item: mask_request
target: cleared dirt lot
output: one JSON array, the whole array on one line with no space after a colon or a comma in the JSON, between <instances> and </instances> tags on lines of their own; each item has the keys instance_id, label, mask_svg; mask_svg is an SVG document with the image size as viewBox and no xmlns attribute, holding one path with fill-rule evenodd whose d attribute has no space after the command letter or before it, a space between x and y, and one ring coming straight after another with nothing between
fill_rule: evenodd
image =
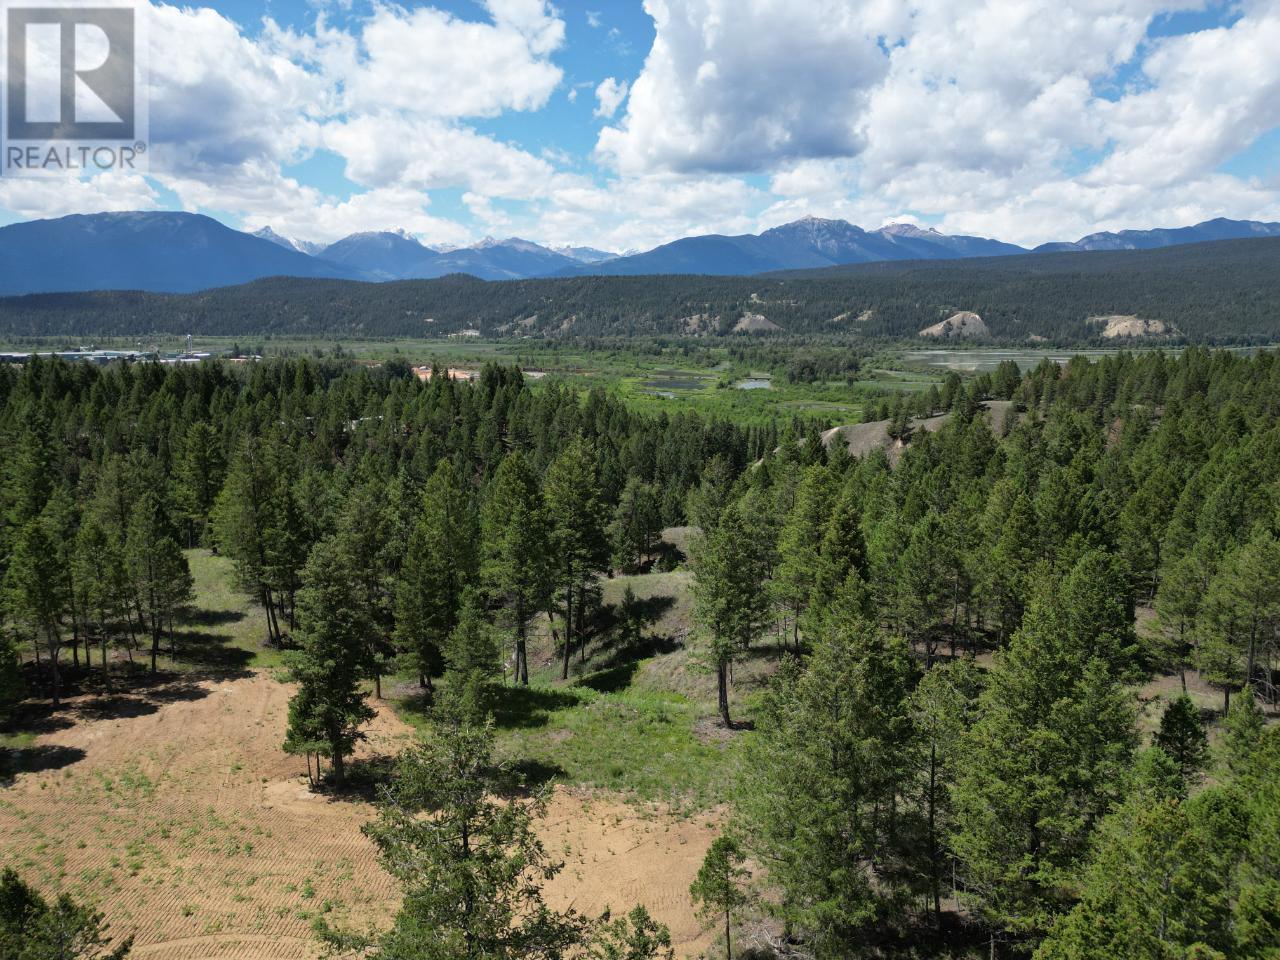
<instances>
[{"instance_id":1,"label":"cleared dirt lot","mask_svg":"<svg viewBox=\"0 0 1280 960\"><path fill-rule=\"evenodd\" d=\"M316 797L307 790L302 761L280 751L290 689L262 671L231 680L175 681L101 703L73 701L24 752L29 769L0 788L0 862L13 865L45 890L70 889L99 902L116 934L136 933L135 956L149 960L308 960L320 954L308 928L318 913L361 926L386 920L396 903L396 892L358 828L372 815L367 804ZM571 903L587 913L644 902L659 919L669 924L682 956L700 952L710 941L694 920L687 890L714 832L706 820L672 817L660 808L637 808L607 795L588 796L561 790L554 796L542 831L549 850L567 865L548 892L553 904ZM387 709L381 709L362 754L394 755L413 734Z\"/></svg>"}]
</instances>

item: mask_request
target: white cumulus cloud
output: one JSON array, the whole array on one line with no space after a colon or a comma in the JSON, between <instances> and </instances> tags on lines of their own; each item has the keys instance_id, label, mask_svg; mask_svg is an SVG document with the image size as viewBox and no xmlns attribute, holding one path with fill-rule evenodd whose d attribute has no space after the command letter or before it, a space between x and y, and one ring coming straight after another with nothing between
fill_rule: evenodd
<instances>
[{"instance_id":1,"label":"white cumulus cloud","mask_svg":"<svg viewBox=\"0 0 1280 960\"><path fill-rule=\"evenodd\" d=\"M596 89L597 106L593 112L596 117L608 118L613 117L627 96L629 85L626 81L620 81L610 76L600 83Z\"/></svg>"}]
</instances>

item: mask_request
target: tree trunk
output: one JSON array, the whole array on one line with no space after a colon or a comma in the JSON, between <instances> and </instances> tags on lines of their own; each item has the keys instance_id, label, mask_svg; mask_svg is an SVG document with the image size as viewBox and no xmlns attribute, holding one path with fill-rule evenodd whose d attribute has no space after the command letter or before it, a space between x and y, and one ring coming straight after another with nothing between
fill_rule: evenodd
<instances>
[{"instance_id":1,"label":"tree trunk","mask_svg":"<svg viewBox=\"0 0 1280 960\"><path fill-rule=\"evenodd\" d=\"M931 744L930 751L929 796L928 826L931 884L935 924L940 930L941 926L939 855L936 832L937 766L937 752L936 745Z\"/></svg>"},{"instance_id":2,"label":"tree trunk","mask_svg":"<svg viewBox=\"0 0 1280 960\"><path fill-rule=\"evenodd\" d=\"M718 700L719 712L726 727L732 727L729 709L728 690L728 663L721 659L717 664Z\"/></svg>"},{"instance_id":3,"label":"tree trunk","mask_svg":"<svg viewBox=\"0 0 1280 960\"><path fill-rule=\"evenodd\" d=\"M573 598L573 586L571 578L565 590L565 622L562 661L562 680L567 681L569 676L569 672L572 648Z\"/></svg>"},{"instance_id":4,"label":"tree trunk","mask_svg":"<svg viewBox=\"0 0 1280 960\"><path fill-rule=\"evenodd\" d=\"M526 629L522 614L518 614L519 623L517 627L516 650L516 668L517 682L527 687L529 683L528 674L526 639L525 635Z\"/></svg>"},{"instance_id":5,"label":"tree trunk","mask_svg":"<svg viewBox=\"0 0 1280 960\"><path fill-rule=\"evenodd\" d=\"M56 637L56 628L48 631L49 655L52 672L52 705L56 708L60 706L60 688L59 651L60 642Z\"/></svg>"},{"instance_id":6,"label":"tree trunk","mask_svg":"<svg viewBox=\"0 0 1280 960\"><path fill-rule=\"evenodd\" d=\"M268 617L268 628L274 644L278 647L282 645L282 637L276 612L276 606L271 590L267 589L265 594L266 598L266 605Z\"/></svg>"},{"instance_id":7,"label":"tree trunk","mask_svg":"<svg viewBox=\"0 0 1280 960\"><path fill-rule=\"evenodd\" d=\"M1256 625L1250 633L1243 685L1247 688L1252 682L1254 671L1256 666L1257 634Z\"/></svg>"},{"instance_id":8,"label":"tree trunk","mask_svg":"<svg viewBox=\"0 0 1280 960\"><path fill-rule=\"evenodd\" d=\"M345 760L342 755L340 742L336 740L331 742L331 748L332 754L331 759L335 781L339 786L345 782Z\"/></svg>"},{"instance_id":9,"label":"tree trunk","mask_svg":"<svg viewBox=\"0 0 1280 960\"><path fill-rule=\"evenodd\" d=\"M731 916L730 911L726 910L725 915L726 960L732 960L731 925Z\"/></svg>"},{"instance_id":10,"label":"tree trunk","mask_svg":"<svg viewBox=\"0 0 1280 960\"><path fill-rule=\"evenodd\" d=\"M579 639L580 663L586 664L586 634L584 618L586 599L585 584L579 584L578 589L576 613L576 633Z\"/></svg>"},{"instance_id":11,"label":"tree trunk","mask_svg":"<svg viewBox=\"0 0 1280 960\"><path fill-rule=\"evenodd\" d=\"M150 665L151 673L154 674L158 672L158 668L157 664L160 647L161 633L161 627L158 618L151 623L152 643L150 658Z\"/></svg>"}]
</instances>

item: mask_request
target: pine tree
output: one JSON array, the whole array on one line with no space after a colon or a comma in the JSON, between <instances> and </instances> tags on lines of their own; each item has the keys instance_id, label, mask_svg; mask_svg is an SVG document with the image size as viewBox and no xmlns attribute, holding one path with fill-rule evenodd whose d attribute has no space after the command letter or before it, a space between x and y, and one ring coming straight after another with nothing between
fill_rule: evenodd
<instances>
[{"instance_id":1,"label":"pine tree","mask_svg":"<svg viewBox=\"0 0 1280 960\"><path fill-rule=\"evenodd\" d=\"M769 613L768 595L765 586L768 575L767 546L761 531L747 519L739 502L727 507L716 527L694 546L694 617L703 635L707 653L717 675L718 707L724 725L731 726L728 691L730 665L762 631Z\"/></svg>"},{"instance_id":2,"label":"pine tree","mask_svg":"<svg viewBox=\"0 0 1280 960\"><path fill-rule=\"evenodd\" d=\"M61 686L60 656L64 641L63 622L71 600L67 591L56 545L48 534L46 524L37 518L27 522L21 530L13 550L5 580L6 605L21 634L36 644L43 644L48 655L52 678L51 698L55 707L60 706Z\"/></svg>"},{"instance_id":3,"label":"pine tree","mask_svg":"<svg viewBox=\"0 0 1280 960\"><path fill-rule=\"evenodd\" d=\"M1260 733L1248 753L1248 758L1237 774L1236 787L1244 802L1247 818L1247 828L1234 834L1246 838L1234 880L1236 888L1232 927L1237 939L1237 955L1253 960L1272 960L1280 949L1280 835L1280 727L1273 724ZM1218 832L1229 840L1233 836L1224 830Z\"/></svg>"},{"instance_id":4,"label":"pine tree","mask_svg":"<svg viewBox=\"0 0 1280 960\"><path fill-rule=\"evenodd\" d=\"M654 550L662 531L661 500L657 487L632 476L627 481L619 498L609 532L619 567L640 565Z\"/></svg>"},{"instance_id":5,"label":"pine tree","mask_svg":"<svg viewBox=\"0 0 1280 960\"><path fill-rule=\"evenodd\" d=\"M861 518L859 506L860 494L855 483L849 483L841 494L823 532L813 574L813 586L800 629L807 633L818 633L824 613L853 577L862 581L868 572L866 547L861 529Z\"/></svg>"},{"instance_id":6,"label":"pine tree","mask_svg":"<svg viewBox=\"0 0 1280 960\"><path fill-rule=\"evenodd\" d=\"M77 594L81 596L89 614L89 618L98 633L103 673L109 684L108 651L113 632L120 622L128 620L132 590L122 551L97 519L90 517L81 527L77 537L72 562L72 572Z\"/></svg>"},{"instance_id":7,"label":"pine tree","mask_svg":"<svg viewBox=\"0 0 1280 960\"><path fill-rule=\"evenodd\" d=\"M287 740L296 751L300 745L324 742L337 782L345 780L345 758L363 736L359 728L374 716L361 685L368 673L369 634L375 629L346 553L333 539L317 544L303 572L304 586L298 597L298 649L286 655L292 680L300 686L291 704Z\"/></svg>"},{"instance_id":8,"label":"pine tree","mask_svg":"<svg viewBox=\"0 0 1280 960\"><path fill-rule=\"evenodd\" d=\"M1280 542L1267 530L1260 527L1245 544L1226 556L1209 586L1200 620L1202 635L1199 657L1202 671L1224 691L1224 714L1229 708L1230 693L1233 688L1253 683L1258 662L1265 646L1273 643L1280 620Z\"/></svg>"},{"instance_id":9,"label":"pine tree","mask_svg":"<svg viewBox=\"0 0 1280 960\"><path fill-rule=\"evenodd\" d=\"M989 554L982 560L979 590L995 621L1001 642L1007 639L1017 627L1023 615L1025 598L1031 593L1029 586L1038 553L1039 538L1032 503L1023 493L1014 500L991 545ZM998 487L991 493L994 500L1009 494Z\"/></svg>"},{"instance_id":10,"label":"pine tree","mask_svg":"<svg viewBox=\"0 0 1280 960\"><path fill-rule=\"evenodd\" d=\"M1207 949L1234 956L1229 930L1230 896L1228 881L1232 862L1238 857L1244 811L1231 795L1202 795L1190 802L1141 788L1101 824L1095 854L1084 874L1080 904L1056 922L1035 955L1036 960L1146 960L1215 955L1193 951Z\"/></svg>"},{"instance_id":11,"label":"pine tree","mask_svg":"<svg viewBox=\"0 0 1280 960\"><path fill-rule=\"evenodd\" d=\"M1164 711L1154 742L1176 763L1185 782L1190 783L1198 777L1207 764L1208 744L1207 735L1200 720L1199 713L1188 695L1184 694L1169 702Z\"/></svg>"},{"instance_id":12,"label":"pine tree","mask_svg":"<svg viewBox=\"0 0 1280 960\"><path fill-rule=\"evenodd\" d=\"M252 436L244 441L231 461L226 480L214 506L213 523L215 539L221 552L232 560L240 585L261 603L267 615L268 642L279 647L282 641L282 633L278 620L278 602L273 581L274 544L283 509L278 475L270 459L266 442Z\"/></svg>"},{"instance_id":13,"label":"pine tree","mask_svg":"<svg viewBox=\"0 0 1280 960\"><path fill-rule=\"evenodd\" d=\"M346 555L353 580L361 594L362 607L370 628L366 635L367 648L365 662L378 699L382 698L381 677L393 668L394 658L391 640L395 625L396 589L403 551L397 547L393 512L388 505L385 492L378 483L369 482L349 491L334 538L340 550Z\"/></svg>"},{"instance_id":14,"label":"pine tree","mask_svg":"<svg viewBox=\"0 0 1280 960\"><path fill-rule=\"evenodd\" d=\"M133 593L137 597L141 616L151 638L150 666L153 673L157 671L161 639L167 629L171 634L173 621L181 608L191 602L193 595L193 581L187 561L175 539L174 532L157 497L148 492L135 505L131 515L125 543L125 562Z\"/></svg>"},{"instance_id":15,"label":"pine tree","mask_svg":"<svg viewBox=\"0 0 1280 960\"><path fill-rule=\"evenodd\" d=\"M952 607L952 593L949 587L949 574L958 564L951 554L943 523L936 513L929 512L913 527L907 546L898 559L892 595L894 600L893 620L911 641L924 643L927 663L931 665L936 655L943 619Z\"/></svg>"},{"instance_id":16,"label":"pine tree","mask_svg":"<svg viewBox=\"0 0 1280 960\"><path fill-rule=\"evenodd\" d=\"M888 919L904 892L917 818L902 803L913 790L915 740L908 697L916 672L904 641L885 637L867 622L851 618L839 623L829 621L823 635L815 638L812 656L804 663L788 660L770 687L756 723L757 732L745 766L752 774L741 786L742 837L748 838L757 861L769 864L770 879L780 890L779 914L792 935L802 938L819 956L834 956L878 922Z\"/></svg>"},{"instance_id":17,"label":"pine tree","mask_svg":"<svg viewBox=\"0 0 1280 960\"><path fill-rule=\"evenodd\" d=\"M1223 722L1222 737L1219 749L1221 763L1231 775L1237 778L1244 776L1250 768L1266 721L1265 715L1258 704L1252 688L1246 688L1239 697L1235 698Z\"/></svg>"},{"instance_id":18,"label":"pine tree","mask_svg":"<svg viewBox=\"0 0 1280 960\"><path fill-rule=\"evenodd\" d=\"M608 568L609 554L605 511L601 502L594 450L584 441L575 437L550 465L543 483L543 495L550 527L550 540L554 569L553 574L559 585L563 599L564 633L562 664L562 680L568 679L575 620L580 624L585 620L583 608L588 595L588 584ZM585 654L586 638L578 638Z\"/></svg>"},{"instance_id":19,"label":"pine tree","mask_svg":"<svg viewBox=\"0 0 1280 960\"><path fill-rule=\"evenodd\" d=\"M705 533L715 526L724 510L732 499L734 480L734 469L725 457L718 455L710 459L702 473L698 485L689 492L686 513L691 524L698 527Z\"/></svg>"},{"instance_id":20,"label":"pine tree","mask_svg":"<svg viewBox=\"0 0 1280 960\"><path fill-rule=\"evenodd\" d=\"M22 682L19 651L9 631L0 631L0 723L6 722L22 694Z\"/></svg>"},{"instance_id":21,"label":"pine tree","mask_svg":"<svg viewBox=\"0 0 1280 960\"><path fill-rule=\"evenodd\" d=\"M485 593L498 608L505 625L515 636L515 675L518 682L527 686L529 682L526 640L529 623L545 606L550 591L549 532L544 506L536 478L523 454L516 452L504 459L496 474L482 510L482 550L480 577Z\"/></svg>"},{"instance_id":22,"label":"pine tree","mask_svg":"<svg viewBox=\"0 0 1280 960\"><path fill-rule=\"evenodd\" d=\"M955 790L956 824L950 843L961 863L967 890L990 924L1022 938L1042 932L1063 909L1063 885L1086 852L1092 826L1115 804L1134 745L1134 708L1120 677L1098 648L1094 638L1103 635L1114 604L1096 603L1078 609L1068 608L1059 582L1042 582L1007 650L1000 653L979 702L977 720L961 742ZM1103 619L1092 626L1084 616L1091 609ZM1125 583L1112 584L1113 596L1124 596Z\"/></svg>"},{"instance_id":23,"label":"pine tree","mask_svg":"<svg viewBox=\"0 0 1280 960\"><path fill-rule=\"evenodd\" d=\"M217 432L211 423L197 420L188 430L183 441L182 451L174 466L174 498L187 533L187 546L193 546L205 544L211 514L225 475L225 463Z\"/></svg>"},{"instance_id":24,"label":"pine tree","mask_svg":"<svg viewBox=\"0 0 1280 960\"><path fill-rule=\"evenodd\" d=\"M1191 662L1197 622L1205 594L1212 576L1212 567L1202 548L1198 545L1191 553L1167 563L1160 578L1154 605L1160 630L1160 644L1156 651L1156 662L1178 669L1183 692L1187 692L1186 671Z\"/></svg>"},{"instance_id":25,"label":"pine tree","mask_svg":"<svg viewBox=\"0 0 1280 960\"><path fill-rule=\"evenodd\" d=\"M544 903L541 887L562 869L547 854L532 825L545 807L539 794L526 801L512 795L506 771L494 762L492 729L454 716L439 717L431 736L402 755L377 818L363 828L378 850L382 864L402 887L403 899L390 930L378 937L363 937L320 928L329 945L378 960L559 960L584 943L589 931L586 921L572 910L557 912Z\"/></svg>"},{"instance_id":26,"label":"pine tree","mask_svg":"<svg viewBox=\"0 0 1280 960\"><path fill-rule=\"evenodd\" d=\"M614 919L606 915L595 932L587 949L588 960L674 960L670 932L666 926L655 921L644 906L638 904L625 916Z\"/></svg>"},{"instance_id":27,"label":"pine tree","mask_svg":"<svg viewBox=\"0 0 1280 960\"><path fill-rule=\"evenodd\" d=\"M52 493L57 481L56 450L48 417L40 405L30 401L21 414L14 441L6 443L6 454L0 464L0 572L9 553L16 548L16 542L26 524L38 517Z\"/></svg>"},{"instance_id":28,"label":"pine tree","mask_svg":"<svg viewBox=\"0 0 1280 960\"><path fill-rule=\"evenodd\" d=\"M954 805L951 796L954 785L956 757L963 736L973 722L982 681L978 667L966 660L957 660L935 666L926 673L910 697L911 718L916 738L917 771L915 779L925 826L924 842L929 892L933 907L935 925L941 925L942 877L948 854L944 841L951 831Z\"/></svg>"},{"instance_id":29,"label":"pine tree","mask_svg":"<svg viewBox=\"0 0 1280 960\"><path fill-rule=\"evenodd\" d=\"M421 686L430 687L431 679L444 667L444 650L458 623L464 588L476 577L478 527L472 507L456 479L456 470L450 461L440 461L423 490L420 509L413 526L397 586L395 636L409 667L418 675Z\"/></svg>"},{"instance_id":30,"label":"pine tree","mask_svg":"<svg viewBox=\"0 0 1280 960\"><path fill-rule=\"evenodd\" d=\"M113 946L103 915L73 900L69 894L63 892L52 905L34 889L23 881L12 868L5 868L0 874L0 956L10 960L124 960L131 952L133 937L128 937Z\"/></svg>"},{"instance_id":31,"label":"pine tree","mask_svg":"<svg viewBox=\"0 0 1280 960\"><path fill-rule=\"evenodd\" d=\"M770 587L775 603L788 613L792 622L792 644L798 650L800 623L811 601L819 567L819 559L823 536L830 515L831 479L827 469L812 466L805 473L798 487L792 508L780 530L778 544L779 559Z\"/></svg>"},{"instance_id":32,"label":"pine tree","mask_svg":"<svg viewBox=\"0 0 1280 960\"><path fill-rule=\"evenodd\" d=\"M465 715L478 723L488 714L489 698L488 686L499 676L501 652L491 625L485 620L476 593L470 589L463 592L457 624L445 643L444 656L447 665L446 676L453 701Z\"/></svg>"},{"instance_id":33,"label":"pine tree","mask_svg":"<svg viewBox=\"0 0 1280 960\"><path fill-rule=\"evenodd\" d=\"M746 893L741 889L743 882L750 878L750 873L742 867L745 857L740 845L732 836L722 834L713 841L690 889L690 896L698 906L699 916L705 921L722 918L727 960L732 960L732 918L734 913L747 903Z\"/></svg>"},{"instance_id":34,"label":"pine tree","mask_svg":"<svg viewBox=\"0 0 1280 960\"><path fill-rule=\"evenodd\" d=\"M55 555L55 571L60 580L58 591L66 600L65 614L70 630L69 640L75 669L79 669L79 643L84 641L86 664L89 656L87 637L84 633L86 614L83 598L76 590L73 569L74 548L80 520L78 508L66 486L59 486L52 493L40 515L40 522L44 528Z\"/></svg>"}]
</instances>

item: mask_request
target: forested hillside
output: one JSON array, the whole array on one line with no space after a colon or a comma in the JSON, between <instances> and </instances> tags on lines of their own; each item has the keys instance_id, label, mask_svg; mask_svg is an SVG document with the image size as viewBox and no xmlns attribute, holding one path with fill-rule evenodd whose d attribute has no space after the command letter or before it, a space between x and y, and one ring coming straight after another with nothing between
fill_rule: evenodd
<instances>
[{"instance_id":1,"label":"forested hillside","mask_svg":"<svg viewBox=\"0 0 1280 960\"><path fill-rule=\"evenodd\" d=\"M980 314L994 341L1024 343L1036 336L1058 344L1098 343L1103 329L1087 322L1090 317L1121 315L1161 321L1172 331L1164 342L1270 342L1280 336L1280 239L1257 239L1182 246L1160 250L1047 254L954 261L869 264L771 277L591 277L486 283L466 276L380 284L279 278L187 295L112 292L43 295L0 300L0 336L89 336L154 334L433 337L472 329L488 336L632 336L641 334L726 335L747 315L763 317L785 334L907 338L961 310ZM771 329L757 321L745 327Z\"/></svg>"},{"instance_id":2,"label":"forested hillside","mask_svg":"<svg viewBox=\"0 0 1280 960\"><path fill-rule=\"evenodd\" d=\"M316 931L337 952L399 960L475 957L664 958L664 933L643 910L596 919L546 906L540 887L560 869L530 830L541 801L515 789L493 757L493 716L529 699L533 633L545 631L557 656L548 697L565 693L610 577L658 564L663 526L691 525L692 613L687 661L718 694L718 715L698 728L744 749L722 827L690 892L719 938L736 938L749 917L757 957L1028 957L1050 960L1275 958L1280 945L1280 725L1275 724L1280 659L1280 354L1237 355L1194 348L1175 358L1151 352L948 381L915 411L949 416L938 432L913 431L900 403L893 410L894 451L855 459L822 441L818 422L744 429L691 416L641 417L601 390L583 395L491 365L473 384L303 359L240 367L76 366L39 360L0 372L0 559L5 629L0 694L59 700L61 669L98 669L110 648L125 648L152 669L193 589L183 545L210 544L233 561L241 588L260 603L295 684L284 747L339 786L384 677L400 671L419 685L426 715L422 740L403 754L366 832L405 896L389 929L356 932L316 915ZM1177 695L1154 711L1139 693L1160 676L1185 690L1211 686L1211 705ZM640 636L635 595L610 610L616 654ZM983 405L996 398L1016 404L995 433ZM655 717L621 712L609 722L658 728ZM747 675L760 684L749 699L731 697Z\"/></svg>"}]
</instances>

